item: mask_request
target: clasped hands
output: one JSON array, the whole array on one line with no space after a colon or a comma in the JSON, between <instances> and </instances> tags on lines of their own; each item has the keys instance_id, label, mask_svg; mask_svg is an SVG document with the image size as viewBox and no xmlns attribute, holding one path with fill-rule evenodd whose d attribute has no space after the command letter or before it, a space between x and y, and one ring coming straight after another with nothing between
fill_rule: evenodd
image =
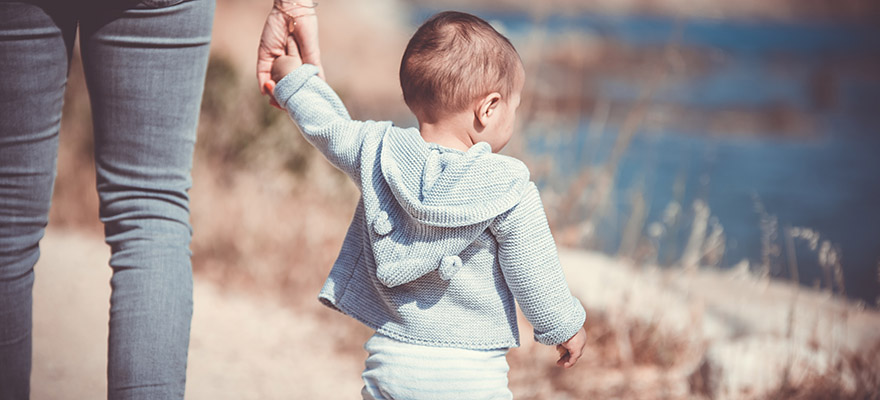
<instances>
[{"instance_id":1,"label":"clasped hands","mask_svg":"<svg viewBox=\"0 0 880 400\"><path fill-rule=\"evenodd\" d=\"M320 78L324 77L323 70L320 60L317 19L315 12L316 3L311 0L274 0L274 5L267 18L263 30L258 51L257 64L257 77L261 92L265 95L269 95L271 104L277 108L281 108L272 95L276 82L282 78L291 71L304 63L312 64L318 67Z\"/></svg>"}]
</instances>

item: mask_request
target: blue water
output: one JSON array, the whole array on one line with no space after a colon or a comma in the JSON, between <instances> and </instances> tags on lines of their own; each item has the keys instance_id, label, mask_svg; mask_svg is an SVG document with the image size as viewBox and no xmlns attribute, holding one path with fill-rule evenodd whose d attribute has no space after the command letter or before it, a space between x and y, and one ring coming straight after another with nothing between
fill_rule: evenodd
<instances>
[{"instance_id":1,"label":"blue water","mask_svg":"<svg viewBox=\"0 0 880 400\"><path fill-rule=\"evenodd\" d=\"M754 265L760 264L762 252L760 215L756 210L756 201L778 221L778 233L785 226L811 228L838 247L841 253L847 295L872 302L877 296L877 278L880 255L880 187L878 183L880 140L861 137L823 138L805 141L791 141L776 139L708 138L695 135L662 132L637 135L621 159L617 173L613 197L613 208L626 215L632 209L631 192L637 189L647 197L647 223L662 221L664 209L676 197L673 189L677 180L684 182L684 193L680 200L683 206L683 225L678 232L677 248L661 248L660 261L678 259L687 238L694 199L703 199L724 230L727 240L722 266L730 266L746 258ZM548 142L537 137L530 139L530 150L537 154L550 154L556 159L556 171L577 170L585 165L585 157L576 155L583 146L584 134L573 142ZM808 247L806 241L796 241L796 257L801 282L812 286L818 278L823 286L828 285L817 263L818 255ZM598 228L602 250L612 254L617 251L627 215L604 219ZM604 160L600 155L609 153L615 137L610 127L608 133L595 151L600 156L589 164L599 164ZM773 260L772 271L777 276L787 276L786 248L781 247L782 254ZM780 235L777 245L785 247Z\"/></svg>"},{"instance_id":2,"label":"blue water","mask_svg":"<svg viewBox=\"0 0 880 400\"><path fill-rule=\"evenodd\" d=\"M793 137L782 132L753 132L749 135L712 135L684 126L663 126L637 133L621 159L615 181L613 207L621 214L604 219L598 229L600 250L616 254L634 190L642 191L647 201L647 224L662 220L663 212L671 200L681 200L684 219L677 246L662 248L658 260L676 260L686 242L691 205L697 198L706 202L726 234L726 250L721 266L731 266L746 258L755 266L762 260L761 217L756 210L756 202L778 220L778 227L806 227L814 230L840 250L847 296L874 304L880 294L880 106L880 28L864 23L679 20L659 17L578 15L549 17L541 26L552 34L574 32L636 48L664 48L674 36L682 48L715 54L720 60L705 71L660 87L652 101L671 104L696 112L730 109L758 110L782 105L813 119L815 133ZM620 128L612 123L607 125L599 143L585 143L590 122L586 114L574 136L560 141L559 136L527 133L529 151L539 157L553 157L555 178L572 179L581 169L604 163ZM596 92L587 95L620 105L635 102L645 83L610 77L596 77ZM815 252L803 241L796 241L795 250L801 283L812 286L817 280L827 287ZM527 15L475 12L485 19L500 21L518 47L536 25ZM775 276L787 277L786 244L778 237L781 254L773 258L772 271ZM677 180L684 184L683 198L676 199L673 189ZM816 96L816 76L823 77L823 96ZM415 23L430 14L431 10L419 10L414 16Z\"/></svg>"}]
</instances>

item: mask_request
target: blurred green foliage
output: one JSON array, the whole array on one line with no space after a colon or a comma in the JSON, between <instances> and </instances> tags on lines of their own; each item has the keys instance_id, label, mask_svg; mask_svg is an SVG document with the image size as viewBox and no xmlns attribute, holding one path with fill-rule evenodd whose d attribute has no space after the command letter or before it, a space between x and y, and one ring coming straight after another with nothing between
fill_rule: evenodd
<instances>
[{"instance_id":1,"label":"blurred green foliage","mask_svg":"<svg viewBox=\"0 0 880 400\"><path fill-rule=\"evenodd\" d=\"M240 79L241 75L231 60L221 55L212 55L208 66L199 127L197 155L228 168L241 169L251 169L280 168L297 176L305 174L316 151L302 138L295 125L285 116L285 112L270 106L268 99L260 94L255 81Z\"/></svg>"}]
</instances>

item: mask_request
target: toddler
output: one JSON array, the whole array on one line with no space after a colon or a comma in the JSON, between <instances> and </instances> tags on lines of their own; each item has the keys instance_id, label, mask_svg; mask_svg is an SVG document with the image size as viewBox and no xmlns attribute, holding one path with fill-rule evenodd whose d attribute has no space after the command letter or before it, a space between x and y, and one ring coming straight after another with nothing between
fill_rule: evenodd
<instances>
[{"instance_id":1,"label":"toddler","mask_svg":"<svg viewBox=\"0 0 880 400\"><path fill-rule=\"evenodd\" d=\"M466 13L446 12L433 16L420 27L409 42L401 62L400 77L405 102L418 119L419 128L402 129L389 122L353 121L334 91L319 76L317 67L287 56L277 58L273 66L274 97L300 127L306 139L355 182L362 193L341 251L318 298L326 305L349 315L377 331L364 346L368 353L362 395L366 399L512 399L508 386L506 352L519 344L515 302L533 326L535 341L557 347L561 356L557 364L569 368L579 359L585 342L585 310L567 287L539 195L524 163L498 153L510 139L525 77L521 60L511 43L484 21Z\"/></svg>"}]
</instances>

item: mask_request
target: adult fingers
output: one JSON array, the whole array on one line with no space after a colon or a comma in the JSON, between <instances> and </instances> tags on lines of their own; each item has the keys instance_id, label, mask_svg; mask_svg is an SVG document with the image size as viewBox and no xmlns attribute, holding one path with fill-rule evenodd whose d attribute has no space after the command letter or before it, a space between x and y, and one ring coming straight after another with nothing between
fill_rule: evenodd
<instances>
[{"instance_id":1,"label":"adult fingers","mask_svg":"<svg viewBox=\"0 0 880 400\"><path fill-rule=\"evenodd\" d=\"M261 88L263 92L268 94L270 99L269 101L271 106L279 109L284 110L279 104L274 97L273 92L276 85L274 81L270 80L264 84Z\"/></svg>"},{"instance_id":2,"label":"adult fingers","mask_svg":"<svg viewBox=\"0 0 880 400\"><path fill-rule=\"evenodd\" d=\"M286 52L288 34L287 25L284 15L277 10L273 9L267 17L262 33L258 50L256 71L258 83L263 94L267 94L265 87L266 82L271 81L271 69L275 58L285 54Z\"/></svg>"},{"instance_id":3,"label":"adult fingers","mask_svg":"<svg viewBox=\"0 0 880 400\"><path fill-rule=\"evenodd\" d=\"M286 55L297 59L301 62L305 62L303 59L300 49L296 40L293 35L289 35L286 40Z\"/></svg>"},{"instance_id":4,"label":"adult fingers","mask_svg":"<svg viewBox=\"0 0 880 400\"><path fill-rule=\"evenodd\" d=\"M315 65L319 70L319 76L324 79L323 68L321 63L321 59L318 36L318 24L316 15L308 15L298 18L297 23L294 30L293 35L299 47L298 50L303 62Z\"/></svg>"}]
</instances>

